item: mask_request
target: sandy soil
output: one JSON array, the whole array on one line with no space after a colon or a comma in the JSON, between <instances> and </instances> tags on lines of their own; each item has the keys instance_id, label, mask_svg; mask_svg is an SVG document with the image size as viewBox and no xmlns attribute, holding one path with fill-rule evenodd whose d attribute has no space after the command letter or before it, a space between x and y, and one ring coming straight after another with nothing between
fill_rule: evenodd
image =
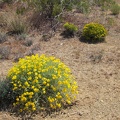
<instances>
[{"instance_id":1,"label":"sandy soil","mask_svg":"<svg viewBox=\"0 0 120 120\"><path fill-rule=\"evenodd\" d=\"M65 109L60 112L53 113L49 116L48 114L44 119L41 115L42 114L38 114L32 119L35 120L61 120L59 119L66 120L120 120L120 31L117 30L120 28L120 24L119 16L117 19L116 17L117 23L116 27L110 29L108 36L106 37L106 41L105 43L93 44L89 44L81 42L77 37L68 39L64 39L60 34L59 32L52 38L48 41L42 41L41 39L41 35L38 33L32 37L33 41L35 41L31 48L27 48L27 53L32 48L33 48L37 45L39 45L39 49L35 49L34 53L52 55L58 58L71 68L73 74L76 78L76 80L78 83L79 89L79 93L77 97L77 100L76 105L74 105L70 108ZM14 59L11 58L10 60L0 60L0 76L4 76L6 75L9 68L12 67L12 63ZM6 111L0 111L0 120L18 120L22 118L17 117ZM20 43L15 43L18 44Z\"/></svg>"}]
</instances>

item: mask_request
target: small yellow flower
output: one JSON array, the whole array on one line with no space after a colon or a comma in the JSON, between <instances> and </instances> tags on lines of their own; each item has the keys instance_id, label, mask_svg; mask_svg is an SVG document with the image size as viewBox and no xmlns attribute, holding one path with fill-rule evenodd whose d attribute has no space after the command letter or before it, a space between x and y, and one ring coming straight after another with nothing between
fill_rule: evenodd
<instances>
[{"instance_id":1,"label":"small yellow flower","mask_svg":"<svg viewBox=\"0 0 120 120\"><path fill-rule=\"evenodd\" d=\"M29 75L30 75L33 73L31 72L26 73Z\"/></svg>"},{"instance_id":2,"label":"small yellow flower","mask_svg":"<svg viewBox=\"0 0 120 120\"><path fill-rule=\"evenodd\" d=\"M65 87L62 91L65 93L67 90Z\"/></svg>"},{"instance_id":3,"label":"small yellow flower","mask_svg":"<svg viewBox=\"0 0 120 120\"><path fill-rule=\"evenodd\" d=\"M38 77L41 78L43 77L39 74Z\"/></svg>"},{"instance_id":4,"label":"small yellow flower","mask_svg":"<svg viewBox=\"0 0 120 120\"><path fill-rule=\"evenodd\" d=\"M44 81L43 84L46 85L46 81Z\"/></svg>"},{"instance_id":5,"label":"small yellow flower","mask_svg":"<svg viewBox=\"0 0 120 120\"><path fill-rule=\"evenodd\" d=\"M59 108L62 106L60 105L62 104L58 103L55 105Z\"/></svg>"},{"instance_id":6,"label":"small yellow flower","mask_svg":"<svg viewBox=\"0 0 120 120\"><path fill-rule=\"evenodd\" d=\"M34 92L38 92L39 90L40 89L34 88Z\"/></svg>"},{"instance_id":7,"label":"small yellow flower","mask_svg":"<svg viewBox=\"0 0 120 120\"><path fill-rule=\"evenodd\" d=\"M24 83L26 87L29 87L30 86L28 82L27 81Z\"/></svg>"},{"instance_id":8,"label":"small yellow flower","mask_svg":"<svg viewBox=\"0 0 120 120\"><path fill-rule=\"evenodd\" d=\"M50 107L53 109L55 109L55 106L52 104L50 104Z\"/></svg>"},{"instance_id":9,"label":"small yellow flower","mask_svg":"<svg viewBox=\"0 0 120 120\"><path fill-rule=\"evenodd\" d=\"M32 111L35 111L37 109L34 107L33 106Z\"/></svg>"},{"instance_id":10,"label":"small yellow flower","mask_svg":"<svg viewBox=\"0 0 120 120\"><path fill-rule=\"evenodd\" d=\"M35 106L34 102L29 103L34 107L35 107Z\"/></svg>"},{"instance_id":11,"label":"small yellow flower","mask_svg":"<svg viewBox=\"0 0 120 120\"><path fill-rule=\"evenodd\" d=\"M37 74L39 73L35 72L35 76L39 75Z\"/></svg>"},{"instance_id":12,"label":"small yellow flower","mask_svg":"<svg viewBox=\"0 0 120 120\"><path fill-rule=\"evenodd\" d=\"M21 97L21 101L24 102L28 99L25 97Z\"/></svg>"},{"instance_id":13,"label":"small yellow flower","mask_svg":"<svg viewBox=\"0 0 120 120\"><path fill-rule=\"evenodd\" d=\"M16 106L16 103L13 103L13 106Z\"/></svg>"},{"instance_id":14,"label":"small yellow flower","mask_svg":"<svg viewBox=\"0 0 120 120\"><path fill-rule=\"evenodd\" d=\"M36 87L34 86L30 87L33 89Z\"/></svg>"},{"instance_id":15,"label":"small yellow flower","mask_svg":"<svg viewBox=\"0 0 120 120\"><path fill-rule=\"evenodd\" d=\"M31 97L34 93L33 92L29 92L29 94Z\"/></svg>"},{"instance_id":16,"label":"small yellow flower","mask_svg":"<svg viewBox=\"0 0 120 120\"><path fill-rule=\"evenodd\" d=\"M27 109L29 105L29 103L26 103L25 106Z\"/></svg>"},{"instance_id":17,"label":"small yellow flower","mask_svg":"<svg viewBox=\"0 0 120 120\"><path fill-rule=\"evenodd\" d=\"M33 96L30 95L29 98L31 99Z\"/></svg>"},{"instance_id":18,"label":"small yellow flower","mask_svg":"<svg viewBox=\"0 0 120 120\"><path fill-rule=\"evenodd\" d=\"M63 83L60 81L58 81L58 85L61 85Z\"/></svg>"},{"instance_id":19,"label":"small yellow flower","mask_svg":"<svg viewBox=\"0 0 120 120\"><path fill-rule=\"evenodd\" d=\"M78 91L74 92L77 94L78 94Z\"/></svg>"},{"instance_id":20,"label":"small yellow flower","mask_svg":"<svg viewBox=\"0 0 120 120\"><path fill-rule=\"evenodd\" d=\"M19 101L19 98L16 98L16 101Z\"/></svg>"},{"instance_id":21,"label":"small yellow flower","mask_svg":"<svg viewBox=\"0 0 120 120\"><path fill-rule=\"evenodd\" d=\"M50 82L50 79L47 79L47 82Z\"/></svg>"},{"instance_id":22,"label":"small yellow flower","mask_svg":"<svg viewBox=\"0 0 120 120\"><path fill-rule=\"evenodd\" d=\"M51 103L55 101L55 99L54 98L48 97L48 101Z\"/></svg>"},{"instance_id":23,"label":"small yellow flower","mask_svg":"<svg viewBox=\"0 0 120 120\"><path fill-rule=\"evenodd\" d=\"M38 70L36 69L32 70L35 72Z\"/></svg>"},{"instance_id":24,"label":"small yellow flower","mask_svg":"<svg viewBox=\"0 0 120 120\"><path fill-rule=\"evenodd\" d=\"M36 79L32 82L34 83L38 83L38 80Z\"/></svg>"},{"instance_id":25,"label":"small yellow flower","mask_svg":"<svg viewBox=\"0 0 120 120\"><path fill-rule=\"evenodd\" d=\"M56 97L57 99L61 99L63 97L59 94L57 94Z\"/></svg>"},{"instance_id":26,"label":"small yellow flower","mask_svg":"<svg viewBox=\"0 0 120 120\"><path fill-rule=\"evenodd\" d=\"M18 85L14 84L12 85L15 87Z\"/></svg>"},{"instance_id":27,"label":"small yellow flower","mask_svg":"<svg viewBox=\"0 0 120 120\"><path fill-rule=\"evenodd\" d=\"M50 85L51 84L47 83L46 86L49 87Z\"/></svg>"},{"instance_id":28,"label":"small yellow flower","mask_svg":"<svg viewBox=\"0 0 120 120\"><path fill-rule=\"evenodd\" d=\"M12 78L12 80L18 79L17 78L17 76L15 74Z\"/></svg>"},{"instance_id":29,"label":"small yellow flower","mask_svg":"<svg viewBox=\"0 0 120 120\"><path fill-rule=\"evenodd\" d=\"M53 74L52 77L53 79L57 79L57 76Z\"/></svg>"},{"instance_id":30,"label":"small yellow flower","mask_svg":"<svg viewBox=\"0 0 120 120\"><path fill-rule=\"evenodd\" d=\"M18 88L16 87L14 87L13 90L14 91Z\"/></svg>"},{"instance_id":31,"label":"small yellow flower","mask_svg":"<svg viewBox=\"0 0 120 120\"><path fill-rule=\"evenodd\" d=\"M56 88L53 86L50 87L54 90L52 91L56 91Z\"/></svg>"},{"instance_id":32,"label":"small yellow flower","mask_svg":"<svg viewBox=\"0 0 120 120\"><path fill-rule=\"evenodd\" d=\"M23 112L23 109L21 109L18 111Z\"/></svg>"},{"instance_id":33,"label":"small yellow flower","mask_svg":"<svg viewBox=\"0 0 120 120\"><path fill-rule=\"evenodd\" d=\"M28 80L32 80L32 77L28 77Z\"/></svg>"},{"instance_id":34,"label":"small yellow flower","mask_svg":"<svg viewBox=\"0 0 120 120\"><path fill-rule=\"evenodd\" d=\"M44 94L47 92L44 90L43 93Z\"/></svg>"},{"instance_id":35,"label":"small yellow flower","mask_svg":"<svg viewBox=\"0 0 120 120\"><path fill-rule=\"evenodd\" d=\"M71 101L69 100L65 101L69 104L71 104Z\"/></svg>"},{"instance_id":36,"label":"small yellow flower","mask_svg":"<svg viewBox=\"0 0 120 120\"><path fill-rule=\"evenodd\" d=\"M50 104L50 106L52 109L56 109L56 106L52 104Z\"/></svg>"}]
</instances>

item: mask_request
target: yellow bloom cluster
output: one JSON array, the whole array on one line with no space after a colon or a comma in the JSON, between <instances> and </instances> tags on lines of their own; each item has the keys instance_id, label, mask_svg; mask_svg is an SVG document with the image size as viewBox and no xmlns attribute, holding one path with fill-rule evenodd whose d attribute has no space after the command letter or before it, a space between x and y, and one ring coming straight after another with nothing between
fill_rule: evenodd
<instances>
[{"instance_id":1,"label":"yellow bloom cluster","mask_svg":"<svg viewBox=\"0 0 120 120\"><path fill-rule=\"evenodd\" d=\"M71 70L63 63L58 59L52 56L48 57L43 54L44 55L39 56L39 55L26 56L25 58L19 60L19 62L17 63L9 70L8 77L11 81L12 87L13 85L13 90L16 95L16 100L13 104L15 105L13 106L19 106L21 112L25 110L32 111L38 110L38 108L42 108L47 106L53 109L61 108L65 103L69 104L75 99L77 92L78 94L77 87L77 83L76 83L74 78L71 73Z\"/></svg>"}]
</instances>

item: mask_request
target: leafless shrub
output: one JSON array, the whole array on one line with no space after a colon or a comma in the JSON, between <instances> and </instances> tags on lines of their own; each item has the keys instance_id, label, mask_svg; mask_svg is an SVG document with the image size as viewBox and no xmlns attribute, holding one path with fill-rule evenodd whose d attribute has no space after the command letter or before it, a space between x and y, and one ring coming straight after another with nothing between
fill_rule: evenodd
<instances>
[{"instance_id":1,"label":"leafless shrub","mask_svg":"<svg viewBox=\"0 0 120 120\"><path fill-rule=\"evenodd\" d=\"M6 41L7 39L7 35L3 33L0 33L0 43L2 43Z\"/></svg>"},{"instance_id":2,"label":"leafless shrub","mask_svg":"<svg viewBox=\"0 0 120 120\"><path fill-rule=\"evenodd\" d=\"M24 40L26 39L27 35L23 33L23 34L16 35L15 38L15 39L19 41Z\"/></svg>"},{"instance_id":3,"label":"leafless shrub","mask_svg":"<svg viewBox=\"0 0 120 120\"><path fill-rule=\"evenodd\" d=\"M32 45L33 43L34 42L30 39L28 39L24 41L23 44L24 45L28 47Z\"/></svg>"},{"instance_id":4,"label":"leafless shrub","mask_svg":"<svg viewBox=\"0 0 120 120\"><path fill-rule=\"evenodd\" d=\"M1 46L0 49L0 59L8 59L9 57L10 51L10 47L8 46Z\"/></svg>"}]
</instances>

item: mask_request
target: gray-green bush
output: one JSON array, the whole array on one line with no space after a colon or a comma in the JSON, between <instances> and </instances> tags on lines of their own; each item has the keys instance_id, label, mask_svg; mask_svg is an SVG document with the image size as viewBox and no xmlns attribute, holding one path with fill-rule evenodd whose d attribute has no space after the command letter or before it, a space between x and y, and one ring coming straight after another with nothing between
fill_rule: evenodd
<instances>
[{"instance_id":1,"label":"gray-green bush","mask_svg":"<svg viewBox=\"0 0 120 120\"><path fill-rule=\"evenodd\" d=\"M82 0L76 4L77 11L82 13L85 14L89 13L90 11L90 1L86 0Z\"/></svg>"},{"instance_id":2,"label":"gray-green bush","mask_svg":"<svg viewBox=\"0 0 120 120\"><path fill-rule=\"evenodd\" d=\"M0 43L2 43L6 41L7 39L7 35L4 33L0 33Z\"/></svg>"},{"instance_id":3,"label":"gray-green bush","mask_svg":"<svg viewBox=\"0 0 120 120\"><path fill-rule=\"evenodd\" d=\"M2 2L6 3L10 3L14 0L2 0Z\"/></svg>"},{"instance_id":4,"label":"gray-green bush","mask_svg":"<svg viewBox=\"0 0 120 120\"><path fill-rule=\"evenodd\" d=\"M8 79L4 79L0 78L0 109L5 109L7 106L7 109L9 105L12 104L13 100L14 102L15 95L12 90L12 87L9 80Z\"/></svg>"},{"instance_id":5,"label":"gray-green bush","mask_svg":"<svg viewBox=\"0 0 120 120\"><path fill-rule=\"evenodd\" d=\"M0 59L8 59L9 57L10 51L10 47L6 46L1 46L0 49Z\"/></svg>"},{"instance_id":6,"label":"gray-green bush","mask_svg":"<svg viewBox=\"0 0 120 120\"><path fill-rule=\"evenodd\" d=\"M35 8L36 9L49 18L55 17L56 16L60 14L65 10L71 10L73 7L75 3L76 5L77 1L78 0L34 0L28 1L29 0L24 0L25 2L29 2L27 3L31 6L34 6Z\"/></svg>"}]
</instances>

